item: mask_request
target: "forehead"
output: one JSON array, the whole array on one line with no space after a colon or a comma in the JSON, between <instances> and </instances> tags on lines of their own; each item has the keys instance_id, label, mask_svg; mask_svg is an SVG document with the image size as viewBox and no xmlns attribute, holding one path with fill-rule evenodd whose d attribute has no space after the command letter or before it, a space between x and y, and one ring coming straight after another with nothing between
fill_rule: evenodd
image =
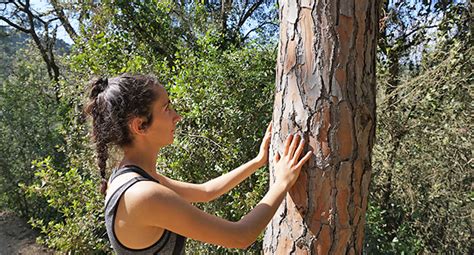
<instances>
[{"instance_id":1,"label":"forehead","mask_svg":"<svg viewBox=\"0 0 474 255\"><path fill-rule=\"evenodd\" d=\"M166 90L162 85L158 85L157 87L156 85L156 90L158 94L158 101L160 101L164 102L168 101L169 97L169 96Z\"/></svg>"},{"instance_id":2,"label":"forehead","mask_svg":"<svg viewBox=\"0 0 474 255\"><path fill-rule=\"evenodd\" d=\"M157 87L156 85L156 91L158 95L158 97L156 101L155 102L156 106L159 107L164 106L169 100L169 96L166 90L162 85L158 85Z\"/></svg>"}]
</instances>

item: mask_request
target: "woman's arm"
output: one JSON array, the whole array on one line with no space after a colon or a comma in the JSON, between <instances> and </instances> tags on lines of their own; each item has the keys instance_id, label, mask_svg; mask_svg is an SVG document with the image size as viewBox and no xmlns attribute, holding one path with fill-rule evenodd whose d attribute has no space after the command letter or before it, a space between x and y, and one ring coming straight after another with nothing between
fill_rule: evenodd
<instances>
[{"instance_id":1,"label":"woman's arm","mask_svg":"<svg viewBox=\"0 0 474 255\"><path fill-rule=\"evenodd\" d=\"M299 158L303 150L303 143L298 143L299 138L292 139L291 135L285 146L285 152L280 160L278 153L276 159L275 182L258 205L238 222L231 222L206 213L191 205L169 188L150 182L145 182L138 188L133 187L126 193L130 212L140 224L149 225L164 228L193 239L226 247L245 248L255 241L257 237L265 227L273 216L288 190L295 182L300 172L302 165L313 155L309 151L300 161Z\"/></svg>"},{"instance_id":2,"label":"woman's arm","mask_svg":"<svg viewBox=\"0 0 474 255\"><path fill-rule=\"evenodd\" d=\"M218 245L230 248L245 248L255 241L257 237L265 227L273 216L284 197L288 188L281 182L274 184L256 207L238 222L232 222L207 213L190 204L173 191L165 187L148 181L142 188L147 190L147 196L143 196L143 192L136 192L136 195L129 194L136 191L129 190L127 195L136 197L137 205L142 204L141 209L139 213L135 213L133 209L129 211L140 224L164 228L189 238L207 243ZM131 200L128 196L126 199Z\"/></svg>"},{"instance_id":3,"label":"woman's arm","mask_svg":"<svg viewBox=\"0 0 474 255\"><path fill-rule=\"evenodd\" d=\"M270 142L272 126L270 122L267 128L265 135L261 144L259 154L255 158L235 169L214 179L202 184L194 184L177 181L161 175L159 175L159 181L164 185L171 189L181 196L189 202L207 202L215 199L226 193L247 178L257 170L267 164L268 158L268 150Z\"/></svg>"},{"instance_id":4,"label":"woman's arm","mask_svg":"<svg viewBox=\"0 0 474 255\"><path fill-rule=\"evenodd\" d=\"M211 201L217 198L226 193L246 179L257 170L262 166L256 159L252 159L252 160L227 173L209 181L203 184L208 195L208 201Z\"/></svg>"}]
</instances>

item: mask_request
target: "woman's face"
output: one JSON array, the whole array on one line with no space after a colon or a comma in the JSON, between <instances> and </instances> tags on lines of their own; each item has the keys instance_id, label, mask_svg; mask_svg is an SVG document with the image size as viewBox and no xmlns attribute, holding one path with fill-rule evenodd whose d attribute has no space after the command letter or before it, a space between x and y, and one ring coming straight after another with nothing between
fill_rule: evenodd
<instances>
[{"instance_id":1,"label":"woman's face","mask_svg":"<svg viewBox=\"0 0 474 255\"><path fill-rule=\"evenodd\" d=\"M173 109L167 92L162 85L157 86L158 98L152 105L152 123L146 129L145 133L148 139L147 140L160 147L160 148L173 143L174 137L174 132L176 128L176 124L181 120L181 116Z\"/></svg>"}]
</instances>

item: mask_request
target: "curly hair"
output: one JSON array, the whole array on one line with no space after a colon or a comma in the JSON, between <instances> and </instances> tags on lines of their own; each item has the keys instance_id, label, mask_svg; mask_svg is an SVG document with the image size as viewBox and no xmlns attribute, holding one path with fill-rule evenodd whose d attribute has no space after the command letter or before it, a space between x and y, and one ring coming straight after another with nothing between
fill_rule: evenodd
<instances>
[{"instance_id":1,"label":"curly hair","mask_svg":"<svg viewBox=\"0 0 474 255\"><path fill-rule=\"evenodd\" d=\"M105 194L107 187L106 172L107 160L109 156L109 145L123 146L131 144L133 138L128 127L129 120L134 117L144 117L145 119L142 128L146 128L152 123L152 103L159 97L156 87L160 84L153 76L145 75L136 75L124 74L113 78L96 78L91 80L89 84L90 88L89 101L84 109L86 114L92 117L92 137L95 144L97 157L97 164L99 168L101 177L101 193Z\"/></svg>"}]
</instances>

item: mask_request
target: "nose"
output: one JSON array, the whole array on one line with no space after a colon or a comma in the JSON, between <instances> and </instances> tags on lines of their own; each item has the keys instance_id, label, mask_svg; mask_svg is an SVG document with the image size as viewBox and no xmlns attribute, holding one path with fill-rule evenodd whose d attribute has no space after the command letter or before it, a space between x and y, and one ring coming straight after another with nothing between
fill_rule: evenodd
<instances>
[{"instance_id":1,"label":"nose","mask_svg":"<svg viewBox=\"0 0 474 255\"><path fill-rule=\"evenodd\" d=\"M174 122L175 124L182 120L182 116L177 113L175 109L174 111L175 115Z\"/></svg>"}]
</instances>

